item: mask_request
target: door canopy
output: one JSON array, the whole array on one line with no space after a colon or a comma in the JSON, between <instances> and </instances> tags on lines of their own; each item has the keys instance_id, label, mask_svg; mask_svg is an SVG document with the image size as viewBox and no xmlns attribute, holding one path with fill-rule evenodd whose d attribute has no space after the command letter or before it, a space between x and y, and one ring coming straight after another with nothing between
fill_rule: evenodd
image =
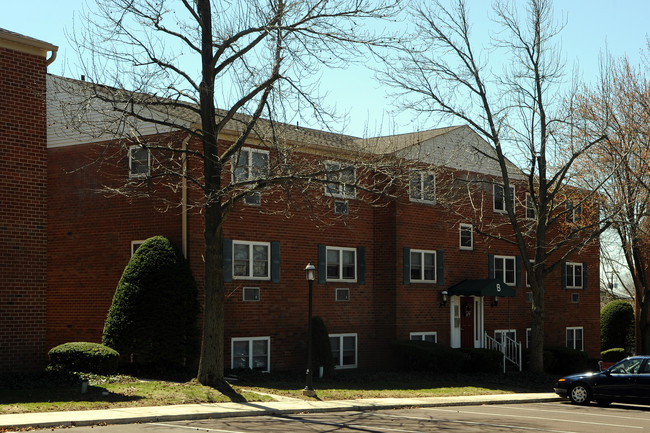
<instances>
[{"instance_id":1,"label":"door canopy","mask_svg":"<svg viewBox=\"0 0 650 433\"><path fill-rule=\"evenodd\" d=\"M508 285L499 279L466 279L446 289L449 296L488 296L513 297L515 296L515 292L514 288Z\"/></svg>"}]
</instances>

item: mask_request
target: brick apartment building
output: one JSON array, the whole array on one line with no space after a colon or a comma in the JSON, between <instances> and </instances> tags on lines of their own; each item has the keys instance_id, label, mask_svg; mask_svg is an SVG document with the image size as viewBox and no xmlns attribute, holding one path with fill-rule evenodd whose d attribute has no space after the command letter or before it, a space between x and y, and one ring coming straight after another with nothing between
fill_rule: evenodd
<instances>
[{"instance_id":1,"label":"brick apartment building","mask_svg":"<svg viewBox=\"0 0 650 433\"><path fill-rule=\"evenodd\" d=\"M389 343L397 339L426 339L457 347L484 347L487 336L498 339L508 335L526 346L531 322L530 292L516 247L478 235L478 229L499 225L504 235L511 233L505 216L498 166L472 149L490 152L491 148L466 125L374 139L373 152L389 152L402 161L413 161L403 180L391 186L391 194L375 198L349 184L318 182L310 189L310 198L287 200L281 187L252 195L234 209L225 222L224 271L226 282L225 354L228 366L276 371L303 368L306 342L307 286L304 270L308 262L317 266L318 278L314 285L313 312L326 322L338 368L383 368L390 363ZM36 183L48 186L40 202L48 239L42 239L41 261L47 253L47 273L41 274L39 305L41 346L31 354L41 364L48 348L69 341L100 341L105 318L122 271L138 244L153 235L166 235L185 250L199 287L203 286L203 223L200 208L192 206L199 193L187 184L174 189L154 180L161 153L127 145L113 146L106 136L82 134L70 127L62 111L74 101L60 91L62 83L83 89L85 82L47 76L47 157ZM600 350L599 301L599 245L594 241L547 278L545 344L576 347L597 358ZM371 141L285 125L298 155L314 164L346 164L346 147ZM278 154L259 140L252 140L239 155L241 168L273 165ZM178 147L194 145L175 131L161 131L145 123L139 130L146 142L166 142ZM472 193L480 207L470 207L470 200L451 200L454 178L480 179ZM526 195L513 165L515 206L518 217L526 219ZM130 179L137 181L137 195L110 194ZM28 323L16 323L13 335L27 335ZM343 170L340 174L352 183L361 172ZM507 284L499 298L494 297L496 280ZM10 295L2 286L3 317ZM29 256L14 264L34 263ZM230 181L232 173L226 172L223 181ZM478 211L483 218L473 220Z\"/></svg>"}]
</instances>

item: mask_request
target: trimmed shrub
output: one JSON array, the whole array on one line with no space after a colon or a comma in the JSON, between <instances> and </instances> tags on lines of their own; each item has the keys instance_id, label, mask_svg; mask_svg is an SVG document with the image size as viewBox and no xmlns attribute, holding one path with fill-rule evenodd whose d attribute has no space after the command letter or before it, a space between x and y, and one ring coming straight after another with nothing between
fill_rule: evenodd
<instances>
[{"instance_id":1,"label":"trimmed shrub","mask_svg":"<svg viewBox=\"0 0 650 433\"><path fill-rule=\"evenodd\" d=\"M601 358L603 362L617 362L624 359L628 356L624 348L613 348L601 352Z\"/></svg>"},{"instance_id":2,"label":"trimmed shrub","mask_svg":"<svg viewBox=\"0 0 650 433\"><path fill-rule=\"evenodd\" d=\"M467 355L460 351L441 344L423 341L412 341L397 341L391 344L392 349L398 366L403 369L408 370L423 370L442 373L456 373L462 371L465 360Z\"/></svg>"},{"instance_id":3,"label":"trimmed shrub","mask_svg":"<svg viewBox=\"0 0 650 433\"><path fill-rule=\"evenodd\" d=\"M313 373L315 377L318 375L319 367L323 367L324 373L325 375L331 374L334 370L334 360L332 354L331 346L327 328L322 318L318 316L312 317L312 357Z\"/></svg>"},{"instance_id":4,"label":"trimmed shrub","mask_svg":"<svg viewBox=\"0 0 650 433\"><path fill-rule=\"evenodd\" d=\"M634 346L634 311L633 307L629 302L622 300L615 300L604 306L601 311L601 350L605 350L613 348L624 348L630 351Z\"/></svg>"},{"instance_id":5,"label":"trimmed shrub","mask_svg":"<svg viewBox=\"0 0 650 433\"><path fill-rule=\"evenodd\" d=\"M198 350L198 335L197 320L199 311L198 290L189 265L178 248L166 237L156 236L145 241L136 251L126 267L117 287L105 324L102 343L119 351L122 355L131 359L135 367L145 366L155 373L175 370L189 362L196 357Z\"/></svg>"},{"instance_id":6,"label":"trimmed shrub","mask_svg":"<svg viewBox=\"0 0 650 433\"><path fill-rule=\"evenodd\" d=\"M503 353L497 350L481 348L469 348L465 349L456 349L467 355L463 366L463 371L467 373L492 373L502 371Z\"/></svg>"},{"instance_id":7,"label":"trimmed shrub","mask_svg":"<svg viewBox=\"0 0 650 433\"><path fill-rule=\"evenodd\" d=\"M72 372L80 372L100 374L109 374L114 373L117 369L119 361L119 353L107 346L95 343L87 342L70 342L52 348L48 353L52 367L56 369L64 370Z\"/></svg>"},{"instance_id":8,"label":"trimmed shrub","mask_svg":"<svg viewBox=\"0 0 650 433\"><path fill-rule=\"evenodd\" d=\"M565 375L582 372L586 370L593 369L589 361L587 353L583 351L557 346L559 347L544 347L544 368L547 372Z\"/></svg>"}]
</instances>

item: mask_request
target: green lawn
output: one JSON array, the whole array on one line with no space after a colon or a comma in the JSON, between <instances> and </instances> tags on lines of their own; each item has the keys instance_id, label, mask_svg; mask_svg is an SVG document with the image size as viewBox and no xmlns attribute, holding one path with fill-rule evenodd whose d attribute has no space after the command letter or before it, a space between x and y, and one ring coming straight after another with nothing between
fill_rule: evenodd
<instances>
[{"instance_id":1,"label":"green lawn","mask_svg":"<svg viewBox=\"0 0 650 433\"><path fill-rule=\"evenodd\" d=\"M133 406L145 406L199 403L214 403L234 401L269 401L274 399L266 394L303 399L310 399L301 395L305 384L303 375L275 375L254 374L235 378L230 381L234 392L225 395L213 388L200 385L196 381L172 382L153 380L141 380L128 376L88 376L89 385L86 393L82 393L78 377L59 378L41 377L37 380L24 379L24 383L14 379L12 384L0 384L0 413L19 413L49 411L98 409ZM522 373L471 375L444 375L427 373L369 372L348 371L339 373L328 379L313 379L318 399L325 400L389 397L415 397L471 395L524 392L551 392L555 377Z\"/></svg>"}]
</instances>

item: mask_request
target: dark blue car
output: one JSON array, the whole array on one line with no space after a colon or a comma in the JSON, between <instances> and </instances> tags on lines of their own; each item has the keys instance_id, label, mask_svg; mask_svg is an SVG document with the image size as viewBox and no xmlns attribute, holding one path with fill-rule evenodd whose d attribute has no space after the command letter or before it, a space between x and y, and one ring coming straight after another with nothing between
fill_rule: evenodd
<instances>
[{"instance_id":1,"label":"dark blue car","mask_svg":"<svg viewBox=\"0 0 650 433\"><path fill-rule=\"evenodd\" d=\"M615 364L603 372L577 374L564 377L558 380L554 387L555 392L562 397L568 397L574 404L587 404L593 400L602 405L606 405L614 401L645 404L650 404L650 356L634 356L625 359Z\"/></svg>"}]
</instances>

